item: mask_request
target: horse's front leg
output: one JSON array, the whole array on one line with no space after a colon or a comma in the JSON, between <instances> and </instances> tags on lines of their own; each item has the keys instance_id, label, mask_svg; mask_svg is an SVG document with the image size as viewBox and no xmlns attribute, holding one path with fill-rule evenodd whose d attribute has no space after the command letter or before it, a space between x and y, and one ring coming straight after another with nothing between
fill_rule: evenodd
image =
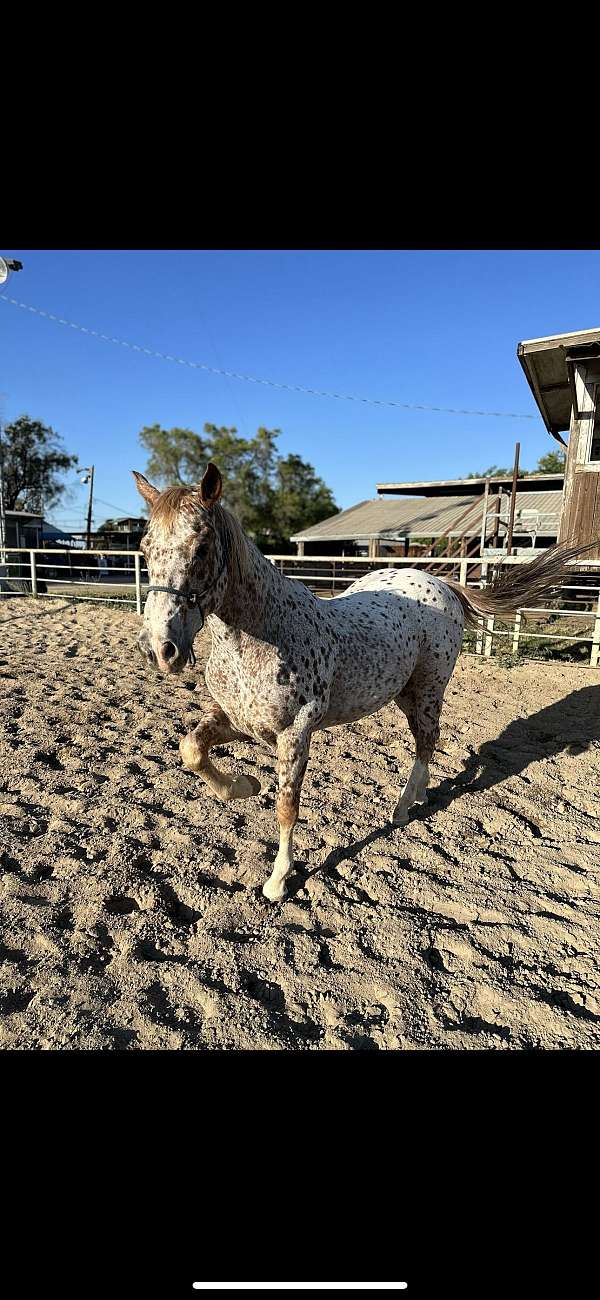
<instances>
[{"instance_id":1,"label":"horse's front leg","mask_svg":"<svg viewBox=\"0 0 600 1300\"><path fill-rule=\"evenodd\" d=\"M202 718L199 724L180 741L180 753L184 766L200 775L210 788L222 802L249 797L259 793L261 788L260 783L255 777L229 774L221 771L209 758L209 750L215 745L232 740L248 739L233 727L228 717L217 705L213 710Z\"/></svg>"},{"instance_id":2,"label":"horse's front leg","mask_svg":"<svg viewBox=\"0 0 600 1300\"><path fill-rule=\"evenodd\" d=\"M293 829L298 819L301 788L308 761L312 727L294 725L277 736L278 783L277 814L280 831L279 849L273 867L272 874L263 887L263 893L271 902L282 902L287 893L285 882L293 867Z\"/></svg>"}]
</instances>

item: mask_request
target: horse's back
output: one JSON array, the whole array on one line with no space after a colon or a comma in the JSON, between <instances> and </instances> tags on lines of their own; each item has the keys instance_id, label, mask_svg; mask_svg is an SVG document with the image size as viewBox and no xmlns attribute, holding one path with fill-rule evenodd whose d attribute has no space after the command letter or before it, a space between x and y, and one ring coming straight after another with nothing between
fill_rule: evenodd
<instances>
[{"instance_id":1,"label":"horse's back","mask_svg":"<svg viewBox=\"0 0 600 1300\"><path fill-rule=\"evenodd\" d=\"M447 583L430 573L411 568L391 568L373 571L356 580L343 594L344 599L360 592L386 593L392 596L399 595L416 602L419 607L447 615L462 627L464 623L462 608L459 601Z\"/></svg>"}]
</instances>

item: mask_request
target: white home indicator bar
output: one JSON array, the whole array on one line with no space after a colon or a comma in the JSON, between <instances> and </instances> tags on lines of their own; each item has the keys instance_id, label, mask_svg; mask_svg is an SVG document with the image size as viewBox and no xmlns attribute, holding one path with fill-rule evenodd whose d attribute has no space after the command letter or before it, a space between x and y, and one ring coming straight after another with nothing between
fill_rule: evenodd
<instances>
[{"instance_id":1,"label":"white home indicator bar","mask_svg":"<svg viewBox=\"0 0 600 1300\"><path fill-rule=\"evenodd\" d=\"M343 1282L193 1282L193 1288L200 1290L311 1290L370 1290L389 1291L407 1289L407 1282Z\"/></svg>"}]
</instances>

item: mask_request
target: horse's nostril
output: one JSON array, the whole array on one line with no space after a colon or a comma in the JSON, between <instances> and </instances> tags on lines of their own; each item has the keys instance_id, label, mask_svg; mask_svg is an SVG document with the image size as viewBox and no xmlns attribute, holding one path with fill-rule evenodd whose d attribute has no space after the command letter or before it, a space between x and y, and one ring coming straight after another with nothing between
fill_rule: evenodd
<instances>
[{"instance_id":1,"label":"horse's nostril","mask_svg":"<svg viewBox=\"0 0 600 1300\"><path fill-rule=\"evenodd\" d=\"M168 662L177 656L178 652L176 645L172 641L167 641L162 644L161 650L163 658Z\"/></svg>"}]
</instances>

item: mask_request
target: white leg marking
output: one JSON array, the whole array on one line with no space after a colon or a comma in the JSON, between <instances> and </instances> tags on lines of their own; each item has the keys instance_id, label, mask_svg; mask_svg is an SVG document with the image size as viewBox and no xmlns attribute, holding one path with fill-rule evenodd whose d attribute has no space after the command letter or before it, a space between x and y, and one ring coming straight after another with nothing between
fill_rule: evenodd
<instances>
[{"instance_id":1,"label":"white leg marking","mask_svg":"<svg viewBox=\"0 0 600 1300\"><path fill-rule=\"evenodd\" d=\"M429 776L429 767L418 759L415 760L411 773L392 815L392 819L395 824L401 825L406 824L410 809L417 804L427 803L427 787Z\"/></svg>"},{"instance_id":2,"label":"white leg marking","mask_svg":"<svg viewBox=\"0 0 600 1300\"><path fill-rule=\"evenodd\" d=\"M293 867L293 828L288 829L280 828L280 844L278 853L274 863L272 873L263 887L263 893L270 901L277 902L283 901L287 893L285 882Z\"/></svg>"}]
</instances>

